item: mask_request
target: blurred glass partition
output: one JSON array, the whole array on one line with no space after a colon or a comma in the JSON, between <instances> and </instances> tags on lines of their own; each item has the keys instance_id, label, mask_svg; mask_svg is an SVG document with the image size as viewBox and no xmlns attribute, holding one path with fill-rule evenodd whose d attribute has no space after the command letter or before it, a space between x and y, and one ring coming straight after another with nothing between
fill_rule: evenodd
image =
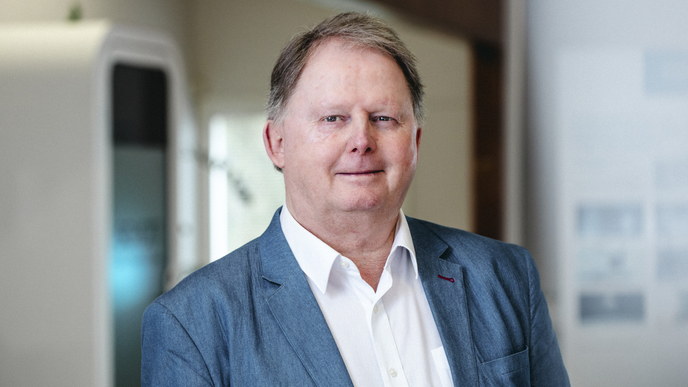
<instances>
[{"instance_id":1,"label":"blurred glass partition","mask_svg":"<svg viewBox=\"0 0 688 387\"><path fill-rule=\"evenodd\" d=\"M552 1L528 0L528 25L529 181L529 248L537 258L541 277L554 312L564 358L573 386L686 386L688 378L688 279L688 81L688 2L675 0L635 1L623 7L611 0Z\"/></svg>"},{"instance_id":2,"label":"blurred glass partition","mask_svg":"<svg viewBox=\"0 0 688 387\"><path fill-rule=\"evenodd\" d=\"M113 103L112 108L114 149L113 156L113 214L110 279L114 320L115 386L139 386L141 357L140 344L140 332L142 315L147 305L163 292L165 269L168 258L167 229L167 113L168 89L166 73L159 69L116 64L113 71L112 81Z\"/></svg>"}]
</instances>

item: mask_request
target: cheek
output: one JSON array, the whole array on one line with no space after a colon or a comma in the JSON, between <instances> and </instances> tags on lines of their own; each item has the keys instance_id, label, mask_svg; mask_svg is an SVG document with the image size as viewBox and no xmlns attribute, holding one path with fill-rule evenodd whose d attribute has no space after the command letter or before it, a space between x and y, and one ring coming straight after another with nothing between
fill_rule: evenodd
<instances>
[{"instance_id":1,"label":"cheek","mask_svg":"<svg viewBox=\"0 0 688 387\"><path fill-rule=\"evenodd\" d=\"M404 139L396 144L395 161L406 168L415 167L417 160L417 150L415 146L411 141L411 139Z\"/></svg>"},{"instance_id":2,"label":"cheek","mask_svg":"<svg viewBox=\"0 0 688 387\"><path fill-rule=\"evenodd\" d=\"M307 167L314 155L314 150L313 143L308 140L308 134L294 133L285 141L285 159L289 161L294 165L297 165L301 168Z\"/></svg>"},{"instance_id":3,"label":"cheek","mask_svg":"<svg viewBox=\"0 0 688 387\"><path fill-rule=\"evenodd\" d=\"M303 181L311 181L322 180L332 169L339 159L337 152L334 151L335 145L330 145L326 142L304 142L306 141L295 144L290 148L286 158L287 165L293 165L294 173L300 176Z\"/></svg>"},{"instance_id":4,"label":"cheek","mask_svg":"<svg viewBox=\"0 0 688 387\"><path fill-rule=\"evenodd\" d=\"M327 131L319 130L314 127L305 134L303 138L304 143L312 144L316 144L321 143L328 141L332 137L336 135L325 132Z\"/></svg>"},{"instance_id":5,"label":"cheek","mask_svg":"<svg viewBox=\"0 0 688 387\"><path fill-rule=\"evenodd\" d=\"M309 156L312 162L317 164L313 166L319 169L324 168L328 168L337 162L345 152L346 144L343 137L338 134L325 135L321 134L319 135L314 135L309 142L304 144L302 151L309 153Z\"/></svg>"}]
</instances>

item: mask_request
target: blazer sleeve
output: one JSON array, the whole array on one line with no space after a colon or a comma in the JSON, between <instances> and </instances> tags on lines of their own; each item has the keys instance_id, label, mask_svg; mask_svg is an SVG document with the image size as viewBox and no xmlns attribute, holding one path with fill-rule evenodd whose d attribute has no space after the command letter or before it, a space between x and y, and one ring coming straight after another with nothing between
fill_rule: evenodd
<instances>
[{"instance_id":1,"label":"blazer sleeve","mask_svg":"<svg viewBox=\"0 0 688 387\"><path fill-rule=\"evenodd\" d=\"M540 285L540 278L532 258L528 253L528 268L530 315L531 322L529 354L531 386L558 386L569 387L570 383L563 361L557 339L551 321L546 300Z\"/></svg>"},{"instance_id":2,"label":"blazer sleeve","mask_svg":"<svg viewBox=\"0 0 688 387\"><path fill-rule=\"evenodd\" d=\"M142 367L141 382L142 386L213 386L208 368L198 348L186 330L174 315L164 306L154 301L145 311L142 324Z\"/></svg>"}]
</instances>

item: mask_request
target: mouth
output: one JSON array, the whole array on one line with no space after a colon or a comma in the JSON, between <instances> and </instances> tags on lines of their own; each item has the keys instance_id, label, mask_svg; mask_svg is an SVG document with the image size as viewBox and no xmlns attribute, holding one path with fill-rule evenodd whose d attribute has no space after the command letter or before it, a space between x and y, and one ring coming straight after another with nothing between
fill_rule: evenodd
<instances>
[{"instance_id":1,"label":"mouth","mask_svg":"<svg viewBox=\"0 0 688 387\"><path fill-rule=\"evenodd\" d=\"M349 176L370 176L378 174L383 172L383 170L367 170L367 171L347 172L342 172L338 173L338 175Z\"/></svg>"}]
</instances>

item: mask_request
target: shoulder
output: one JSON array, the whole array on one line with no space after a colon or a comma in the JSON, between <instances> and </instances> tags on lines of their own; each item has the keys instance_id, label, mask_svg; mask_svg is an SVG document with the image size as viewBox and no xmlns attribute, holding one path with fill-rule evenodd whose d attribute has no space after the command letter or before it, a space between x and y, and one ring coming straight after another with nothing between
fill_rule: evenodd
<instances>
[{"instance_id":1,"label":"shoulder","mask_svg":"<svg viewBox=\"0 0 688 387\"><path fill-rule=\"evenodd\" d=\"M513 302L526 305L533 289L539 287L539 278L535 264L530 254L525 248L474 234L466 231L448 227L425 221L413 219L408 220L419 261L424 256L432 261L432 257L460 266L469 292L477 299L493 298L497 294L502 294Z\"/></svg>"},{"instance_id":2,"label":"shoulder","mask_svg":"<svg viewBox=\"0 0 688 387\"><path fill-rule=\"evenodd\" d=\"M250 298L254 296L260 275L260 256L258 250L258 240L256 239L216 261L210 263L200 268L186 277L171 289L156 299L153 303L165 308L170 313L181 319L185 318L187 314L199 315L205 312L212 313L218 308L239 309L250 303Z\"/></svg>"},{"instance_id":3,"label":"shoulder","mask_svg":"<svg viewBox=\"0 0 688 387\"><path fill-rule=\"evenodd\" d=\"M440 244L446 246L446 250L442 257L465 267L481 267L499 265L503 267L511 268L515 266L524 267L532 264L532 258L527 250L523 247L482 236L463 230L444 226L430 222L412 218L407 218L414 241L414 245L424 249L431 245Z\"/></svg>"},{"instance_id":4,"label":"shoulder","mask_svg":"<svg viewBox=\"0 0 688 387\"><path fill-rule=\"evenodd\" d=\"M142 322L142 376L151 385L210 385L212 380L224 380L229 369L230 343L235 341L233 327L252 326L246 322L255 318L253 311L261 292L258 290L260 274L257 241L252 241L224 257L201 268L188 276L173 288L156 299L145 311Z\"/></svg>"}]
</instances>

